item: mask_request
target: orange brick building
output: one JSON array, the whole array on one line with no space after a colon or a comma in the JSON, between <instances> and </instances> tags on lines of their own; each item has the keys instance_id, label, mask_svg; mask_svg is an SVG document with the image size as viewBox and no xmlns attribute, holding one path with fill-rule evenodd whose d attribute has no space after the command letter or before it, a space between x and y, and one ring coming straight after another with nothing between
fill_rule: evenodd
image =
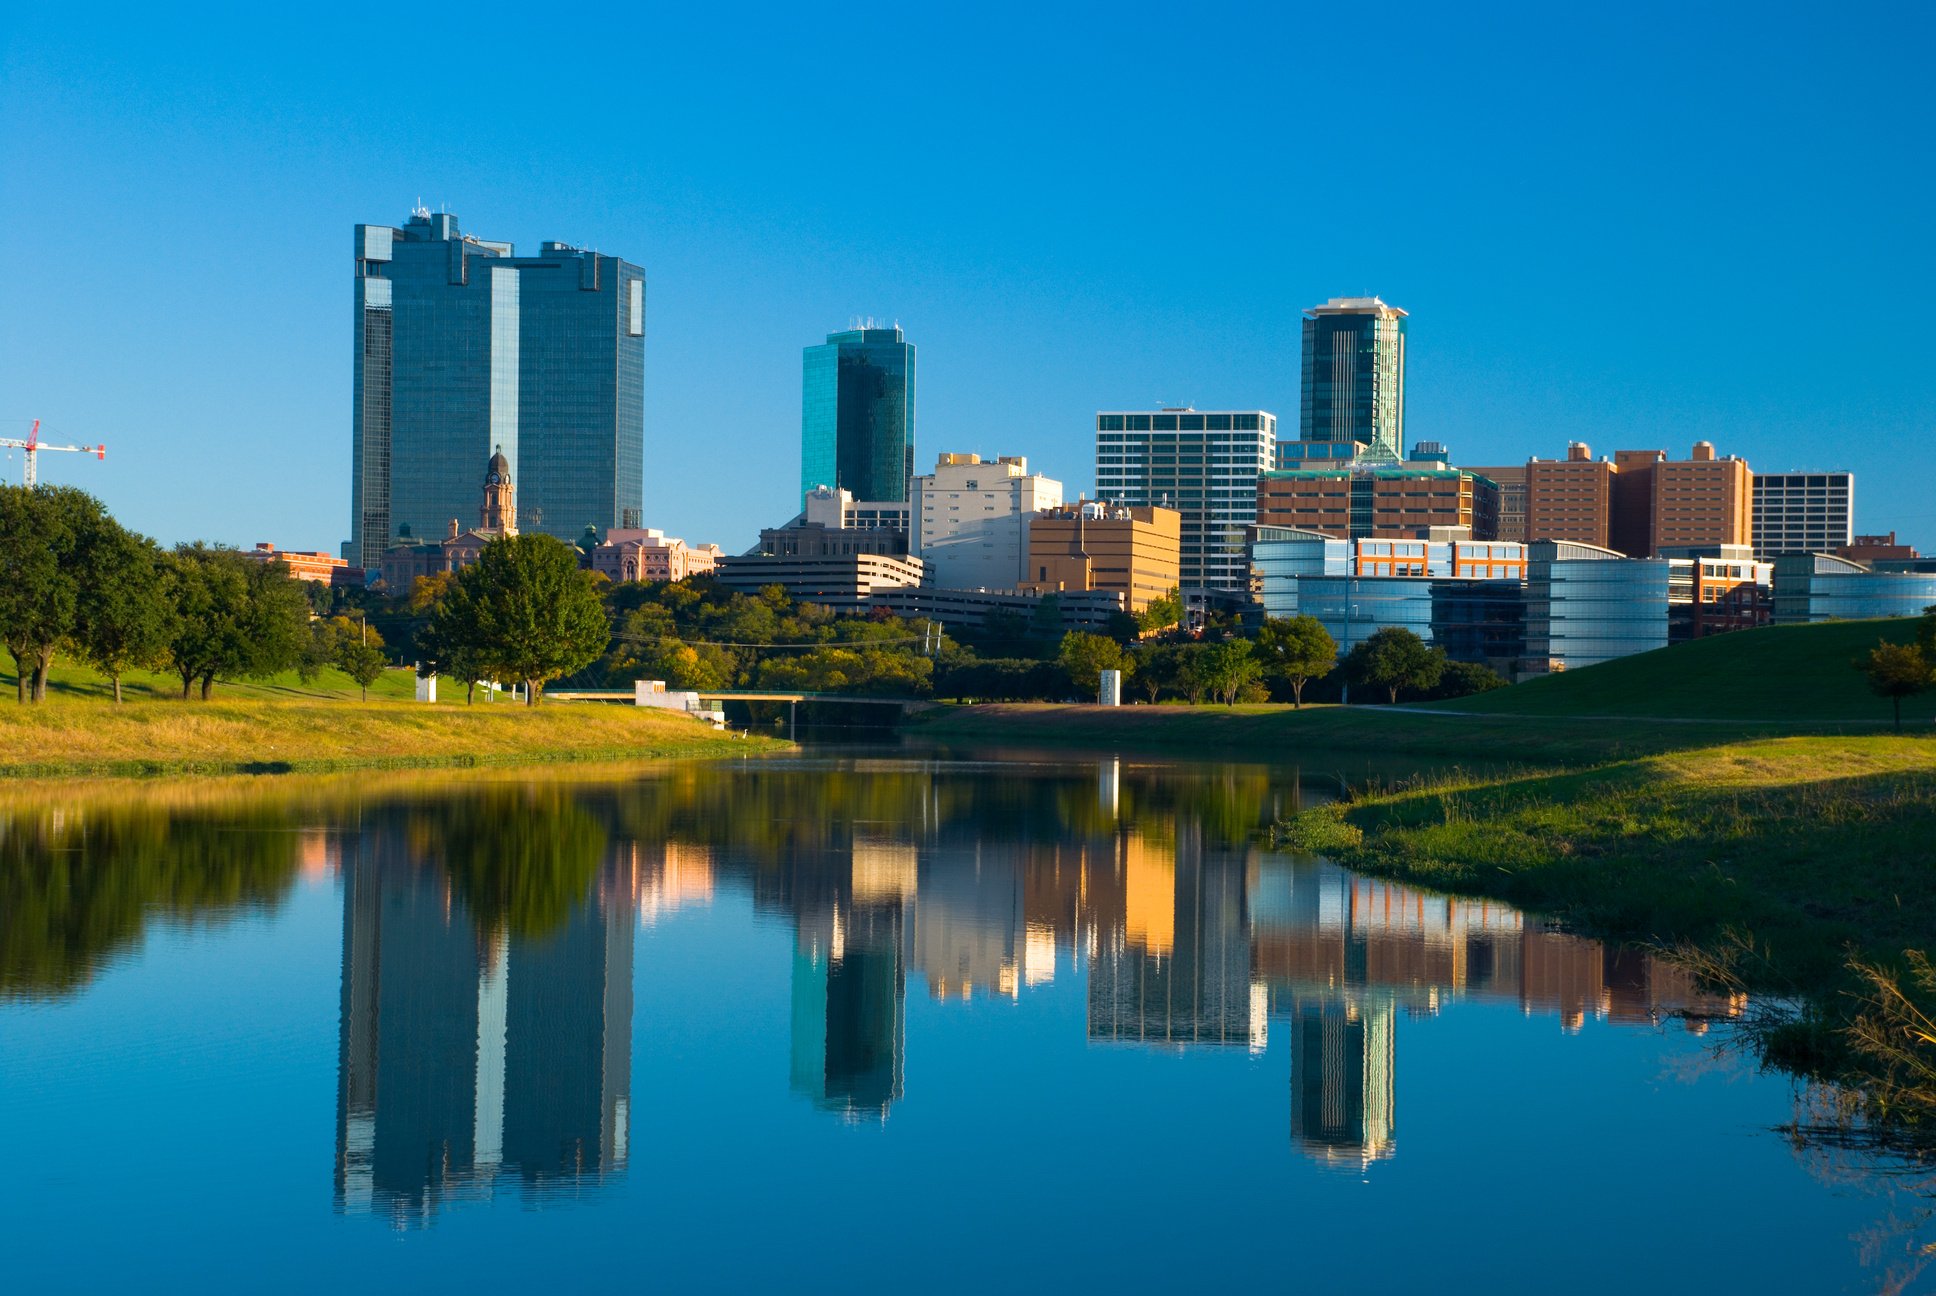
<instances>
[{"instance_id":1,"label":"orange brick building","mask_svg":"<svg viewBox=\"0 0 1936 1296\"><path fill-rule=\"evenodd\" d=\"M1425 538L1433 528L1462 528L1481 538L1491 539L1498 523L1498 486L1490 480L1456 468L1397 467L1368 469L1307 469L1262 473L1258 479L1257 524L1302 529L1345 538Z\"/></svg>"},{"instance_id":2,"label":"orange brick building","mask_svg":"<svg viewBox=\"0 0 1936 1296\"><path fill-rule=\"evenodd\" d=\"M1019 587L1030 593L1099 590L1125 593L1129 612L1139 613L1180 585L1181 514L1168 508L1123 506L1080 501L1036 512L1028 518L1026 578Z\"/></svg>"},{"instance_id":3,"label":"orange brick building","mask_svg":"<svg viewBox=\"0 0 1936 1296\"><path fill-rule=\"evenodd\" d=\"M1570 443L1566 460L1530 460L1527 466L1526 533L1528 540L1572 541L1608 548L1636 558L1655 557L1664 549L1751 544L1753 479L1747 463L1737 457L1719 458L1711 442L1696 442L1688 460L1671 460L1660 450L1619 450L1611 460L1593 460L1589 446Z\"/></svg>"},{"instance_id":4,"label":"orange brick building","mask_svg":"<svg viewBox=\"0 0 1936 1296\"><path fill-rule=\"evenodd\" d=\"M1527 540L1548 540L1588 544L1609 549L1613 506L1614 465L1604 460L1594 461L1586 443L1570 443L1565 460L1530 460L1526 466L1525 526Z\"/></svg>"}]
</instances>

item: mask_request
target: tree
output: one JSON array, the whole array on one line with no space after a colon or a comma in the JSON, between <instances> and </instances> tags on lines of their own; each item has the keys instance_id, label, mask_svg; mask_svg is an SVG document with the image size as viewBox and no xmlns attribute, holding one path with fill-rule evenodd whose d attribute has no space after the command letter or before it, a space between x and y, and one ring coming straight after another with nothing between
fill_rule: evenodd
<instances>
[{"instance_id":1,"label":"tree","mask_svg":"<svg viewBox=\"0 0 1936 1296\"><path fill-rule=\"evenodd\" d=\"M1146 635L1170 629L1180 624L1184 614L1184 604L1179 587L1173 586L1167 594L1151 601L1136 618L1139 629Z\"/></svg>"},{"instance_id":2,"label":"tree","mask_svg":"<svg viewBox=\"0 0 1936 1296\"><path fill-rule=\"evenodd\" d=\"M176 614L166 654L172 670L182 679L184 699L199 680L201 699L208 700L218 679L270 676L296 665L302 656L309 620L308 599L283 562L264 563L234 551L197 542L178 546L164 566L163 586Z\"/></svg>"},{"instance_id":3,"label":"tree","mask_svg":"<svg viewBox=\"0 0 1936 1296\"><path fill-rule=\"evenodd\" d=\"M1139 686L1152 704L1158 701L1164 688L1174 684L1180 658L1178 649L1167 645L1150 644L1142 647L1135 653L1136 669L1134 674Z\"/></svg>"},{"instance_id":4,"label":"tree","mask_svg":"<svg viewBox=\"0 0 1936 1296\"><path fill-rule=\"evenodd\" d=\"M388 663L381 636L364 622L352 621L348 616L338 616L318 626L314 637L326 644L328 661L351 678L360 687L362 700L367 701L367 687L380 678Z\"/></svg>"},{"instance_id":5,"label":"tree","mask_svg":"<svg viewBox=\"0 0 1936 1296\"><path fill-rule=\"evenodd\" d=\"M111 678L115 702L122 702L122 675L126 670L164 660L176 618L160 579L161 555L152 541L130 532L104 514L83 531L76 553L80 579L73 636L79 655Z\"/></svg>"},{"instance_id":6,"label":"tree","mask_svg":"<svg viewBox=\"0 0 1936 1296\"><path fill-rule=\"evenodd\" d=\"M1252 645L1267 678L1284 680L1292 688L1294 707L1301 708L1302 687L1311 679L1328 675L1337 666L1337 645L1322 623L1309 614L1289 618L1269 618L1259 630Z\"/></svg>"},{"instance_id":7,"label":"tree","mask_svg":"<svg viewBox=\"0 0 1936 1296\"><path fill-rule=\"evenodd\" d=\"M80 573L76 555L83 533L106 518L100 504L82 491L61 487L0 487L0 610L0 637L15 660L19 702L45 701L48 674L57 649L74 632L80 599Z\"/></svg>"},{"instance_id":8,"label":"tree","mask_svg":"<svg viewBox=\"0 0 1936 1296\"><path fill-rule=\"evenodd\" d=\"M1891 700L1894 706L1894 728L1900 732L1902 699L1920 694L1936 683L1936 673L1918 646L1882 641L1864 658L1858 658L1853 665L1863 672L1872 691Z\"/></svg>"},{"instance_id":9,"label":"tree","mask_svg":"<svg viewBox=\"0 0 1936 1296\"><path fill-rule=\"evenodd\" d=\"M1079 631L1070 631L1063 636L1058 654L1058 660L1079 695L1094 697L1099 693L1101 672L1110 669L1121 670L1126 678L1134 665L1118 642L1105 636Z\"/></svg>"},{"instance_id":10,"label":"tree","mask_svg":"<svg viewBox=\"0 0 1936 1296\"><path fill-rule=\"evenodd\" d=\"M610 622L590 574L579 568L575 550L551 536L535 533L495 539L484 546L477 563L463 570L431 622L446 649L472 653L493 678L523 680L528 705L537 706L546 682L585 667L604 653L610 639Z\"/></svg>"},{"instance_id":11,"label":"tree","mask_svg":"<svg viewBox=\"0 0 1936 1296\"><path fill-rule=\"evenodd\" d=\"M1227 705L1233 705L1239 694L1260 675L1260 662L1253 656L1250 643L1239 638L1208 646L1202 651L1200 668L1206 685L1212 694Z\"/></svg>"},{"instance_id":12,"label":"tree","mask_svg":"<svg viewBox=\"0 0 1936 1296\"><path fill-rule=\"evenodd\" d=\"M1389 626L1379 630L1352 649L1345 663L1348 678L1353 682L1386 689L1390 703L1395 704L1401 689L1428 689L1437 683L1447 664L1443 651L1427 646L1415 633L1402 627Z\"/></svg>"},{"instance_id":13,"label":"tree","mask_svg":"<svg viewBox=\"0 0 1936 1296\"><path fill-rule=\"evenodd\" d=\"M1466 662L1448 662L1437 684L1429 690L1428 697L1433 700L1462 698L1508 686L1508 681L1495 670L1485 664Z\"/></svg>"}]
</instances>

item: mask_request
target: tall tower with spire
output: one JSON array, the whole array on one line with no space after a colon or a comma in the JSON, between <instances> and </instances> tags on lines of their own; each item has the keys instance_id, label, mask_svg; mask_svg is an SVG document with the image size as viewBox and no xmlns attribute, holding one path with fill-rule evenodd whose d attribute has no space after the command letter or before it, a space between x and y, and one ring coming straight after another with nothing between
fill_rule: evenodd
<instances>
[{"instance_id":1,"label":"tall tower with spire","mask_svg":"<svg viewBox=\"0 0 1936 1296\"><path fill-rule=\"evenodd\" d=\"M480 531L499 536L515 536L517 532L514 492L509 463L500 446L489 459L483 485L483 501L480 510Z\"/></svg>"}]
</instances>

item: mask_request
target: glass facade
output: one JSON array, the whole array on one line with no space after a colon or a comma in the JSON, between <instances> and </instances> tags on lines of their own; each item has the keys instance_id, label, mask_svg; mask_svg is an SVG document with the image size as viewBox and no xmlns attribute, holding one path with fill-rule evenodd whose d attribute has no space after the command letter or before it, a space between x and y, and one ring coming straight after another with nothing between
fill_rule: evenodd
<instances>
[{"instance_id":1,"label":"glass facade","mask_svg":"<svg viewBox=\"0 0 1936 1296\"><path fill-rule=\"evenodd\" d=\"M1249 533L1256 521L1257 477L1274 463L1276 417L1265 411L1198 412L1192 409L1097 414L1097 498L1106 503L1132 507L1158 506L1176 510L1181 516L1180 581L1184 591L1247 591L1250 583Z\"/></svg>"},{"instance_id":2,"label":"glass facade","mask_svg":"<svg viewBox=\"0 0 1936 1296\"><path fill-rule=\"evenodd\" d=\"M1433 641L1434 579L1429 577L1347 576L1307 576L1299 578L1297 599L1300 613L1316 617L1337 643L1340 659L1379 630L1395 626L1409 630L1428 643Z\"/></svg>"},{"instance_id":3,"label":"glass facade","mask_svg":"<svg viewBox=\"0 0 1936 1296\"><path fill-rule=\"evenodd\" d=\"M1300 614L1299 579L1306 576L1345 574L1350 568L1350 542L1318 533L1291 528L1260 526L1255 529L1251 550L1254 587L1267 617L1291 618Z\"/></svg>"},{"instance_id":4,"label":"glass facade","mask_svg":"<svg viewBox=\"0 0 1936 1296\"><path fill-rule=\"evenodd\" d=\"M1670 564L1663 560L1633 560L1609 553L1606 558L1565 558L1561 552L1585 547L1539 542L1532 545L1526 588L1526 654L1533 669L1575 669L1620 657L1667 646Z\"/></svg>"},{"instance_id":5,"label":"glass facade","mask_svg":"<svg viewBox=\"0 0 1936 1296\"><path fill-rule=\"evenodd\" d=\"M1390 461L1400 460L1404 437L1404 404L1406 313L1375 298L1337 298L1305 312L1302 329L1300 441L1330 443L1364 442L1368 459Z\"/></svg>"},{"instance_id":6,"label":"glass facade","mask_svg":"<svg viewBox=\"0 0 1936 1296\"><path fill-rule=\"evenodd\" d=\"M477 463L501 448L518 480L521 527L575 540L589 524L606 530L642 513L643 443L644 277L641 269L617 258L547 242L537 257L515 257L511 245L462 235L455 216L418 210L402 228L356 226L355 261L352 535L345 555L372 571L398 537L439 538L453 517L468 525L478 511Z\"/></svg>"},{"instance_id":7,"label":"glass facade","mask_svg":"<svg viewBox=\"0 0 1936 1296\"><path fill-rule=\"evenodd\" d=\"M915 349L897 328L864 328L830 334L824 344L805 348L803 366L801 496L821 486L844 489L860 500L909 501L911 494L915 431Z\"/></svg>"},{"instance_id":8,"label":"glass facade","mask_svg":"<svg viewBox=\"0 0 1936 1296\"><path fill-rule=\"evenodd\" d=\"M1779 624L1921 615L1926 608L1936 604L1936 573L1869 570L1847 560L1817 553L1776 556L1773 565L1773 620Z\"/></svg>"}]
</instances>

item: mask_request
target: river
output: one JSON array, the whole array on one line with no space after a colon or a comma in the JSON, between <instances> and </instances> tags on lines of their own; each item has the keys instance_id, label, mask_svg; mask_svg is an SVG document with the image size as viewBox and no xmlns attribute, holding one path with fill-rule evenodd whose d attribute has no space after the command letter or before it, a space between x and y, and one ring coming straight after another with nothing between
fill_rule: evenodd
<instances>
[{"instance_id":1,"label":"river","mask_svg":"<svg viewBox=\"0 0 1936 1296\"><path fill-rule=\"evenodd\" d=\"M976 758L889 749L618 771L543 770L19 788L0 804L0 1216L11 1291L602 1288L934 1292L1187 1289L1530 1292L1919 1290L1928 1205L1914 1182L1784 1137L1803 1092L1737 1044L1746 1001L1704 992L1671 962L1577 937L1495 903L1425 893L1259 845L1269 822L1319 795L1294 769L1071 756Z\"/></svg>"}]
</instances>

